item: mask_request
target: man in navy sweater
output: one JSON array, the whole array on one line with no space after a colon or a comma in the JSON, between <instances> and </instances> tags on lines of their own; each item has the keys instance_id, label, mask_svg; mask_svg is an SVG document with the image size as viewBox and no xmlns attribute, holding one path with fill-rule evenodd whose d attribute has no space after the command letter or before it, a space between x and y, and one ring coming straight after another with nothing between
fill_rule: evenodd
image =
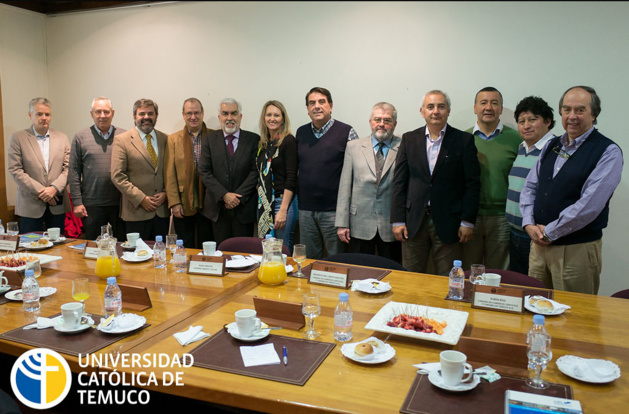
<instances>
[{"instance_id":1,"label":"man in navy sweater","mask_svg":"<svg viewBox=\"0 0 629 414\"><path fill-rule=\"evenodd\" d=\"M299 169L298 176L300 242L306 245L307 258L316 259L343 252L346 246L338 238L335 220L338 190L343 165L345 149L348 141L359 137L351 126L332 118L333 101L330 93L326 88L316 87L310 90L306 96L306 106L312 122L302 126L297 130L296 137Z\"/></svg>"}]
</instances>

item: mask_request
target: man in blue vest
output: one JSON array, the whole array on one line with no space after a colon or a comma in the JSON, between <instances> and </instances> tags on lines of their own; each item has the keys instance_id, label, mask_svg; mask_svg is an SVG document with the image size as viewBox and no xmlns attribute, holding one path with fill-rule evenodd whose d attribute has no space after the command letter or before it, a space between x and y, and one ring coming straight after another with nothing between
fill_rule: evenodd
<instances>
[{"instance_id":1,"label":"man in blue vest","mask_svg":"<svg viewBox=\"0 0 629 414\"><path fill-rule=\"evenodd\" d=\"M602 229L607 226L610 200L621 179L623 165L622 152L618 145L594 128L601 109L600 99L593 88L585 86L576 86L567 90L560 99L559 108L565 133L560 137L552 139L545 147L536 163L528 175L521 194L520 205L523 218L522 226L532 240L529 275L541 280L548 288L583 293L598 294L602 264Z\"/></svg>"}]
</instances>

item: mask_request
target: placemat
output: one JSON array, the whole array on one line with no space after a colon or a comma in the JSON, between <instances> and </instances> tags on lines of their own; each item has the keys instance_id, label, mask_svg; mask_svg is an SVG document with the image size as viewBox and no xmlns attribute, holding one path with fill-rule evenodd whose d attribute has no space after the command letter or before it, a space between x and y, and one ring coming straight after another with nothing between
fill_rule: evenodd
<instances>
[{"instance_id":1,"label":"placemat","mask_svg":"<svg viewBox=\"0 0 629 414\"><path fill-rule=\"evenodd\" d=\"M450 414L456 412L470 412L504 414L505 390L512 390L570 399L573 398L572 386L552 383L548 389L541 390L533 389L525 384L525 378L503 376L498 380L492 383L482 380L477 387L469 391L461 392L450 392L439 388L430 383L427 375L417 374L417 375L399 412L410 414Z\"/></svg>"},{"instance_id":2,"label":"placemat","mask_svg":"<svg viewBox=\"0 0 629 414\"><path fill-rule=\"evenodd\" d=\"M0 338L37 347L43 347L51 349L61 353L76 356L95 352L130 335L131 335L151 325L146 323L144 326L131 332L119 334L112 334L104 333L95 329L87 329L81 332L73 334L66 334L56 331L53 327L44 329L32 329L24 330L23 326L19 328L0 334ZM104 316L93 314L91 316L97 325ZM50 318L58 317L61 313L50 316Z\"/></svg>"},{"instance_id":3,"label":"placemat","mask_svg":"<svg viewBox=\"0 0 629 414\"><path fill-rule=\"evenodd\" d=\"M554 299L554 290L541 289L532 287L526 287L522 286L525 296L529 295L532 296L536 295L543 296L549 299ZM445 300L449 300L461 302L471 303L472 299L473 288L473 284L467 280L465 280L463 298L460 300L451 299L447 297L448 292L446 292Z\"/></svg>"},{"instance_id":4,"label":"placemat","mask_svg":"<svg viewBox=\"0 0 629 414\"><path fill-rule=\"evenodd\" d=\"M349 276L350 285L352 280L362 280L372 278L377 280L381 280L392 271L386 269L365 267L356 266L333 262L320 261L316 261L313 263L322 263L329 264L333 266L348 268L350 269ZM310 264L302 268L302 272L305 276L305 278L309 278L310 273L312 264ZM294 277L292 273L288 276Z\"/></svg>"},{"instance_id":5,"label":"placemat","mask_svg":"<svg viewBox=\"0 0 629 414\"><path fill-rule=\"evenodd\" d=\"M226 330L222 329L213 335L190 353L194 356L194 366L280 382L303 386L337 344L321 342L272 334L261 340L253 342L245 342L234 339ZM245 368L240 351L240 346L257 346L272 342L281 360L282 354L282 346L287 346L288 364L270 365L249 367Z\"/></svg>"},{"instance_id":6,"label":"placemat","mask_svg":"<svg viewBox=\"0 0 629 414\"><path fill-rule=\"evenodd\" d=\"M251 272L256 269L260 266L260 262L258 262L254 264L244 268L237 268L239 269L230 268L226 267L226 270L229 274L229 272L240 273L247 273ZM232 256L233 255L224 255L226 256L226 260L231 260Z\"/></svg>"}]
</instances>

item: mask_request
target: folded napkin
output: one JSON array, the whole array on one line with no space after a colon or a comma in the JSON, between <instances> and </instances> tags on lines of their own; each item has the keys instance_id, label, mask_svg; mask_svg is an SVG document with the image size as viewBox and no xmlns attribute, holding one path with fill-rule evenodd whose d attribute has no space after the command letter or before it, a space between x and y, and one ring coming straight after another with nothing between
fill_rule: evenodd
<instances>
[{"instance_id":1,"label":"folded napkin","mask_svg":"<svg viewBox=\"0 0 629 414\"><path fill-rule=\"evenodd\" d=\"M202 332L203 326L191 326L187 331L181 332L176 333L173 335L182 346L198 341L210 336L208 333Z\"/></svg>"},{"instance_id":2,"label":"folded napkin","mask_svg":"<svg viewBox=\"0 0 629 414\"><path fill-rule=\"evenodd\" d=\"M153 255L153 251L141 238L137 238L139 239L136 242L136 246L135 253L139 252L141 250L147 250L151 256Z\"/></svg>"},{"instance_id":3,"label":"folded napkin","mask_svg":"<svg viewBox=\"0 0 629 414\"><path fill-rule=\"evenodd\" d=\"M52 318L38 317L36 323L25 326L23 329L27 330L28 329L44 329L49 328L54 326L57 321L62 317L60 316L56 316L58 317Z\"/></svg>"},{"instance_id":4,"label":"folded napkin","mask_svg":"<svg viewBox=\"0 0 629 414\"><path fill-rule=\"evenodd\" d=\"M372 292L376 293L389 291L391 288L389 282L383 282L373 278L367 278L369 279L358 280L354 280L352 283L351 290L354 291L359 290L365 292Z\"/></svg>"}]
</instances>

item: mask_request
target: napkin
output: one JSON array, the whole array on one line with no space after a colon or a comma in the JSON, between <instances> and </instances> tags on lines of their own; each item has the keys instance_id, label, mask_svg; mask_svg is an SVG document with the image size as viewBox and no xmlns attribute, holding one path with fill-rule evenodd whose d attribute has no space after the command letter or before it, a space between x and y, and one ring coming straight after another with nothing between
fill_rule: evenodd
<instances>
[{"instance_id":1,"label":"napkin","mask_svg":"<svg viewBox=\"0 0 629 414\"><path fill-rule=\"evenodd\" d=\"M265 365L273 365L280 364L280 359L272 343L268 343L268 344L256 346L241 346L240 350L244 365L246 367Z\"/></svg>"},{"instance_id":2,"label":"napkin","mask_svg":"<svg viewBox=\"0 0 629 414\"><path fill-rule=\"evenodd\" d=\"M141 250L146 250L148 251L150 256L154 255L153 254L153 250L140 238L138 238L138 239L136 242L136 246L135 253L139 252Z\"/></svg>"},{"instance_id":3,"label":"napkin","mask_svg":"<svg viewBox=\"0 0 629 414\"><path fill-rule=\"evenodd\" d=\"M390 284L387 282L383 282L373 278L361 280L354 280L352 283L351 290L354 291L359 290L365 291L380 292L384 292L390 290ZM376 287L373 283L377 283Z\"/></svg>"},{"instance_id":4,"label":"napkin","mask_svg":"<svg viewBox=\"0 0 629 414\"><path fill-rule=\"evenodd\" d=\"M52 318L38 317L36 323L25 326L23 329L27 330L28 329L33 329L35 328L40 329L44 329L49 328L54 326L57 321L57 320L61 318L61 316L56 316L58 317Z\"/></svg>"},{"instance_id":5,"label":"napkin","mask_svg":"<svg viewBox=\"0 0 629 414\"><path fill-rule=\"evenodd\" d=\"M181 332L176 333L173 335L182 346L198 341L210 336L208 333L202 332L203 326L191 326L187 331Z\"/></svg>"}]
</instances>

